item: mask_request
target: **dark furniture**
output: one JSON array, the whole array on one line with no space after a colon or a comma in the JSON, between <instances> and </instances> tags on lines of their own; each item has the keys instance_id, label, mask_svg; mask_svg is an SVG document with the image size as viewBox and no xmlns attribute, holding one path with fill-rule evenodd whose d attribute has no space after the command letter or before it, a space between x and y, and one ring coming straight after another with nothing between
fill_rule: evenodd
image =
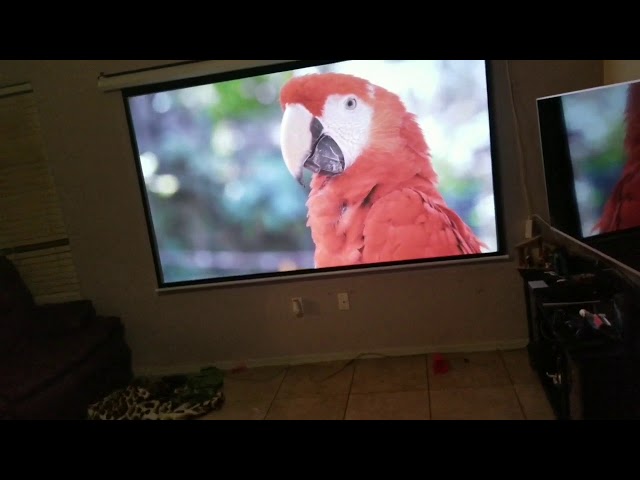
<instances>
[{"instance_id":1,"label":"dark furniture","mask_svg":"<svg viewBox=\"0 0 640 480\"><path fill-rule=\"evenodd\" d=\"M91 302L86 300L46 305L36 305L31 294L13 263L5 257L0 257L0 419L86 419L88 405L114 390L126 386L132 378L131 363L131 352L124 339L124 329L120 318L97 315Z\"/></svg>"},{"instance_id":2,"label":"dark furniture","mask_svg":"<svg viewBox=\"0 0 640 480\"><path fill-rule=\"evenodd\" d=\"M610 280L603 285L596 285L590 281L587 285L570 281L557 284L542 280L526 281L530 339L528 349L531 364L537 373L558 419L640 419L640 358L631 340L629 324L637 318L624 304L628 293L618 289L616 283ZM581 309L604 314L613 326L605 331L595 329L578 313Z\"/></svg>"},{"instance_id":3,"label":"dark furniture","mask_svg":"<svg viewBox=\"0 0 640 480\"><path fill-rule=\"evenodd\" d=\"M544 255L530 265L521 265L520 272L524 282L529 334L528 352L531 365L537 373L558 419L640 419L640 274L575 240L543 227ZM596 328L578 313L583 310L604 315L612 326Z\"/></svg>"}]
</instances>

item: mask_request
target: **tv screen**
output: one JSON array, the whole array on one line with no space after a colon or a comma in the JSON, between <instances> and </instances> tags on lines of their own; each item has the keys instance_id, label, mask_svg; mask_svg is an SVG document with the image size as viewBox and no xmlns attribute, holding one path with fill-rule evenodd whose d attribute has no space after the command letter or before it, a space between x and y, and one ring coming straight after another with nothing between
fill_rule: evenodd
<instances>
[{"instance_id":1,"label":"tv screen","mask_svg":"<svg viewBox=\"0 0 640 480\"><path fill-rule=\"evenodd\" d=\"M496 207L495 155L492 134L491 76L485 60L356 60L350 61L283 62L224 72L209 76L123 90L158 280L159 288L208 283L219 284L368 269L404 267L433 261L471 259L503 253Z\"/></svg>"},{"instance_id":2,"label":"tv screen","mask_svg":"<svg viewBox=\"0 0 640 480\"><path fill-rule=\"evenodd\" d=\"M640 226L640 118L640 82L629 82L538 99L539 125L552 224L581 239L633 230Z\"/></svg>"}]
</instances>

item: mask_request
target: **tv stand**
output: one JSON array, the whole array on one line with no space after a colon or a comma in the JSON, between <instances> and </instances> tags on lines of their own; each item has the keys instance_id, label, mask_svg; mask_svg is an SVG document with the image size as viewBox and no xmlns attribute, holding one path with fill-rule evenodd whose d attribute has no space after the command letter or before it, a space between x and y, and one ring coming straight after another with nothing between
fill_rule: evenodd
<instances>
[{"instance_id":1,"label":"tv stand","mask_svg":"<svg viewBox=\"0 0 640 480\"><path fill-rule=\"evenodd\" d=\"M640 388L637 377L638 357L622 337L615 302L606 294L590 296L561 288L562 292L540 280L527 281L530 335L528 350L531 364L538 375L558 419L599 419L640 418ZM606 315L613 325L613 330L606 334L594 329L578 314L581 309ZM566 301L561 298L563 294L567 294Z\"/></svg>"},{"instance_id":2,"label":"tv stand","mask_svg":"<svg viewBox=\"0 0 640 480\"><path fill-rule=\"evenodd\" d=\"M524 282L529 334L528 352L531 365L537 373L557 418L562 419L640 419L640 354L638 329L637 325L640 321L640 289L629 272L610 263L606 257L598 258L592 250L581 251L579 245L542 233L547 252L560 251L564 257L562 262L548 258L535 265L521 265L520 272ZM589 324L587 320L579 315L581 309L604 315L612 326L598 329Z\"/></svg>"}]
</instances>

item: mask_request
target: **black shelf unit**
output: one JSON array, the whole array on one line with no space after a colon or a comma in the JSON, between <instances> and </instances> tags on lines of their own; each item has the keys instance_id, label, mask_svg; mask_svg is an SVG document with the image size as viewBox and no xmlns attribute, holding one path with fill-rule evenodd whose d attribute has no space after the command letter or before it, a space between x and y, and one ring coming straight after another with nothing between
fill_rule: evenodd
<instances>
[{"instance_id":1,"label":"black shelf unit","mask_svg":"<svg viewBox=\"0 0 640 480\"><path fill-rule=\"evenodd\" d=\"M627 308L620 306L636 293L626 291L617 280L604 272L591 276L589 281L568 281L551 272L522 272L524 281L529 333L528 351L531 365L537 373L558 419L640 419L640 389L638 349L634 347L633 333L630 323L632 319ZM607 315L613 326L607 336L582 323L578 313L582 308Z\"/></svg>"}]
</instances>

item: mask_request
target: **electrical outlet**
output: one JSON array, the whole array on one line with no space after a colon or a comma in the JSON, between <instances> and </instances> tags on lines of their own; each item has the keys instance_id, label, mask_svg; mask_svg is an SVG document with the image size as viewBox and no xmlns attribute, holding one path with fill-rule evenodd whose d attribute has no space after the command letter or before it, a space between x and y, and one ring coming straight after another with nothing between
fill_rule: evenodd
<instances>
[{"instance_id":1,"label":"electrical outlet","mask_svg":"<svg viewBox=\"0 0 640 480\"><path fill-rule=\"evenodd\" d=\"M296 317L300 317L304 316L304 308L303 301L302 297L295 297L291 298L291 305L292 311Z\"/></svg>"},{"instance_id":2,"label":"electrical outlet","mask_svg":"<svg viewBox=\"0 0 640 480\"><path fill-rule=\"evenodd\" d=\"M340 293L339 292L337 296L338 300L338 306L339 310L348 310L350 309L349 298L348 293L344 292Z\"/></svg>"}]
</instances>

